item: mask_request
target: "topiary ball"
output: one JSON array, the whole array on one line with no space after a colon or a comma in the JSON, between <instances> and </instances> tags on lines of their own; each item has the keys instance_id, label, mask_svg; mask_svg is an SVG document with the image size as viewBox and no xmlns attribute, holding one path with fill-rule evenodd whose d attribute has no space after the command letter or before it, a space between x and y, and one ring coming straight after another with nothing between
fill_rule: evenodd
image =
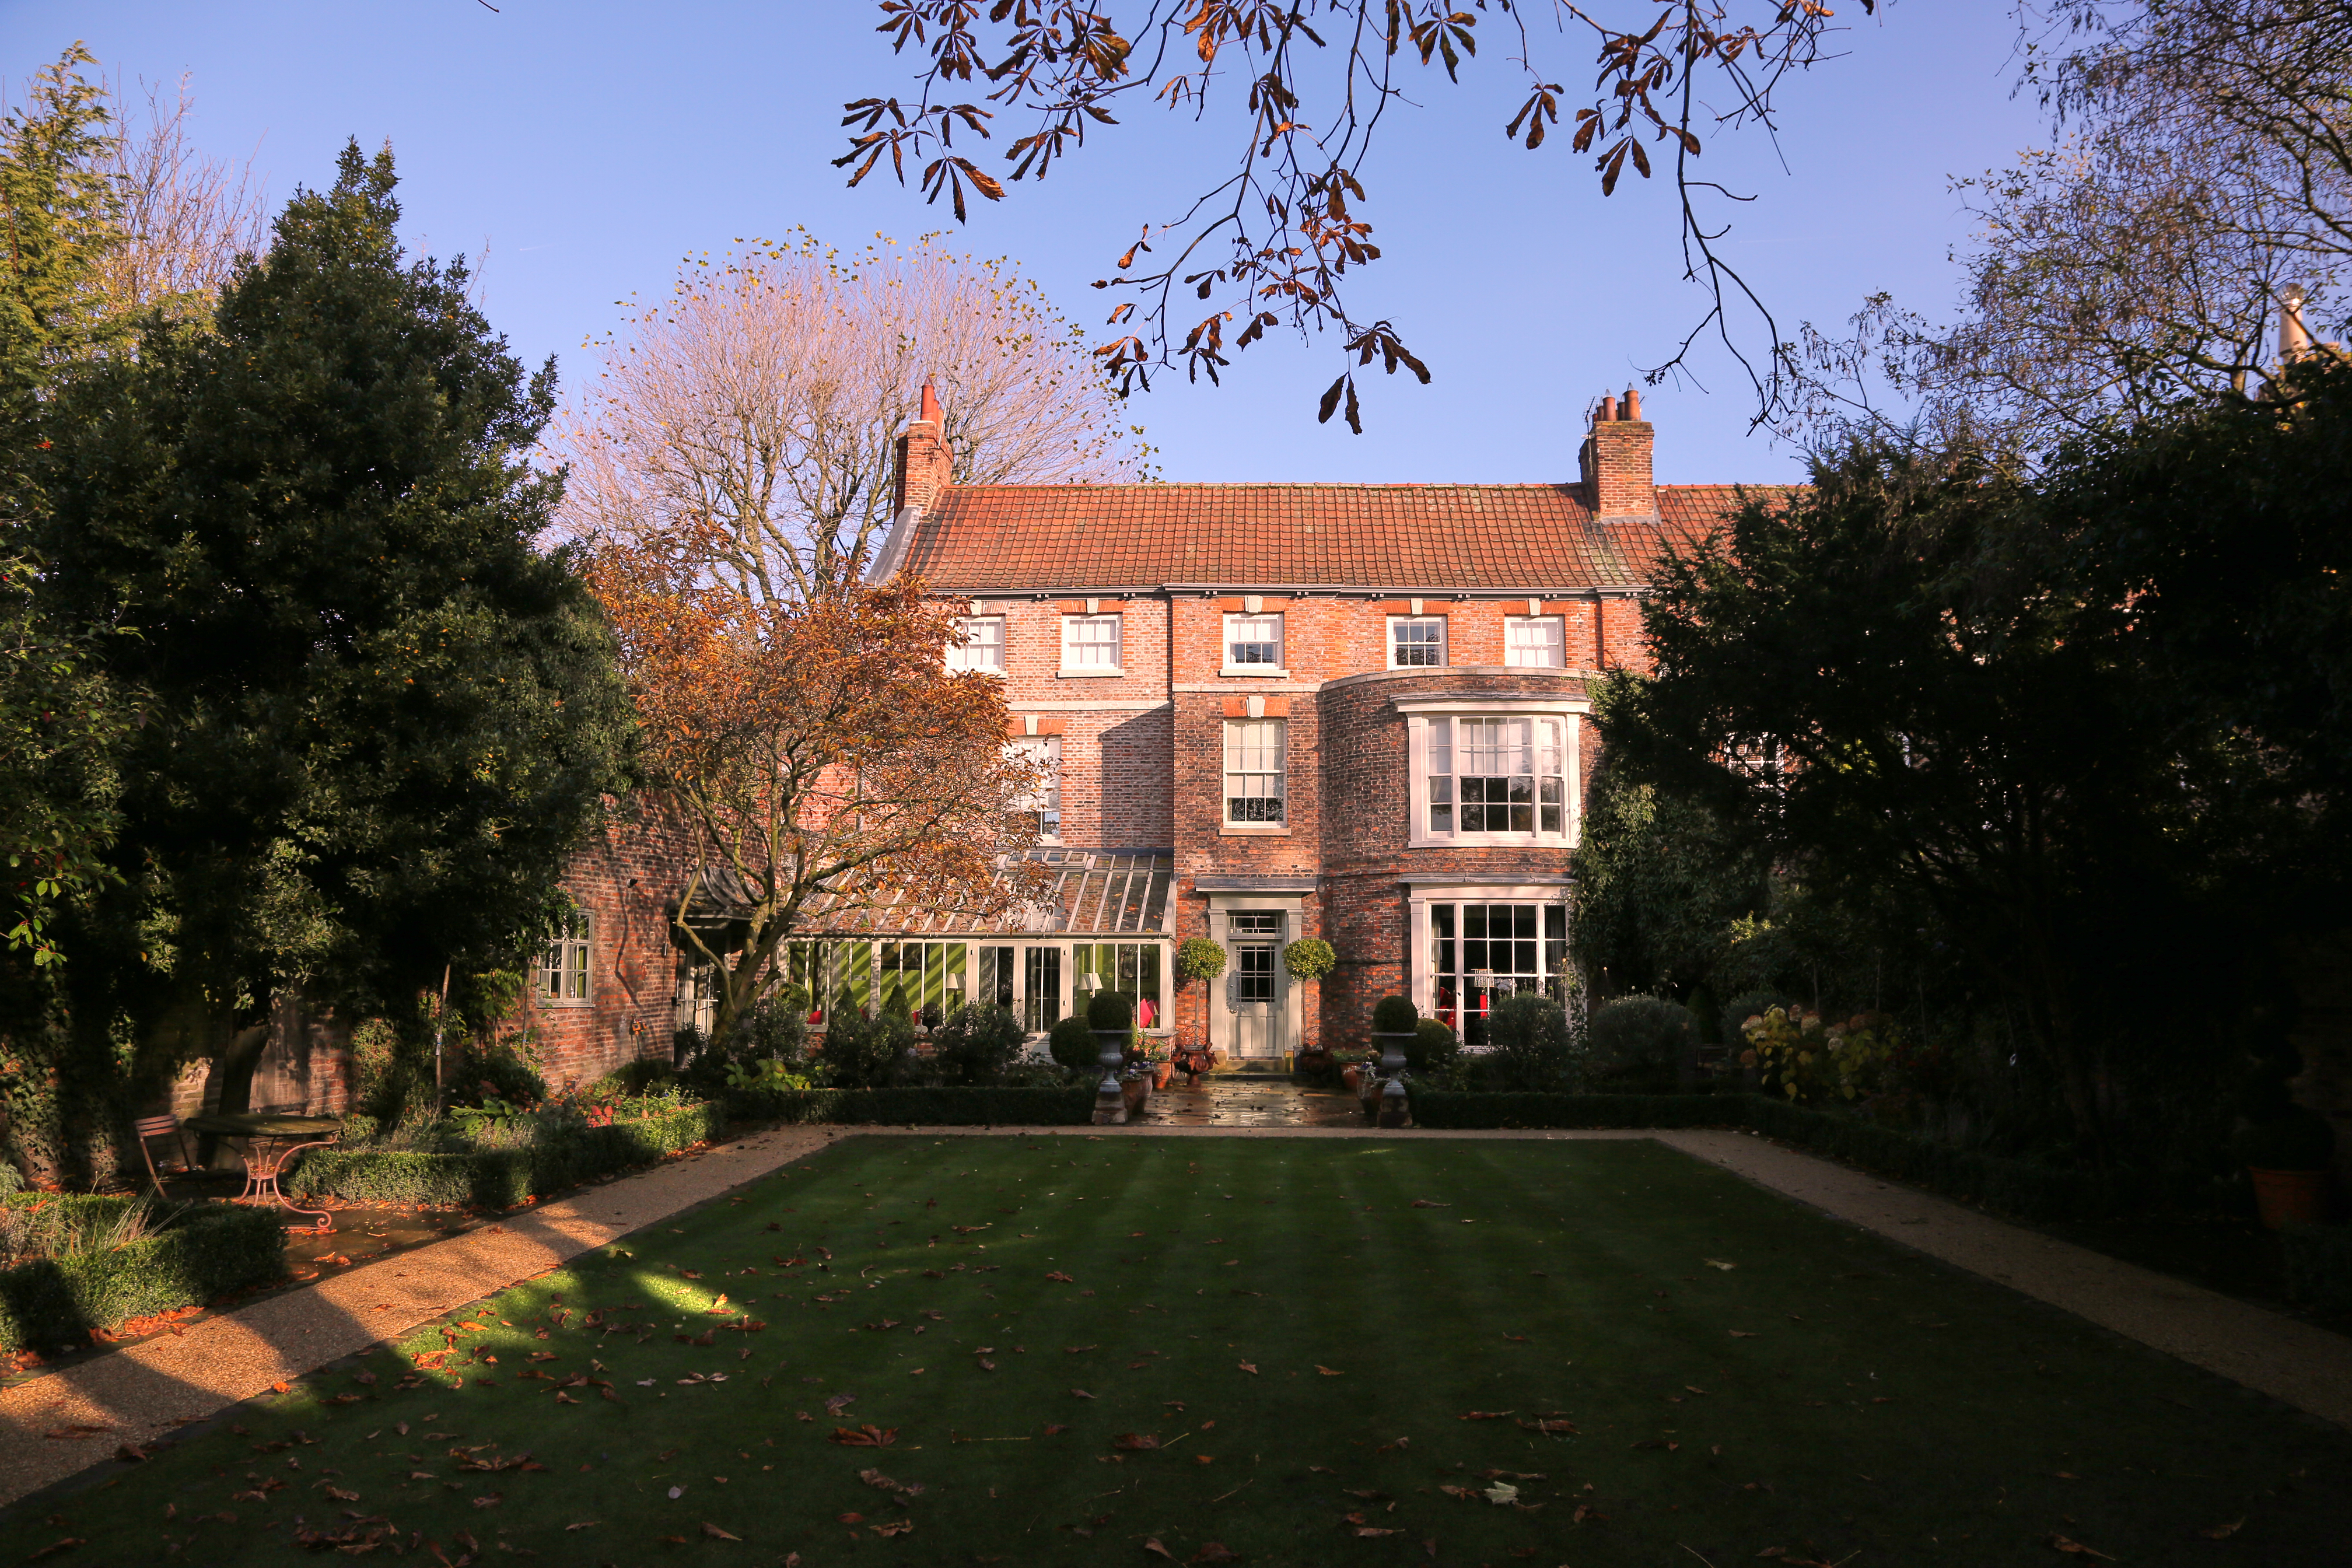
<instances>
[{"instance_id":1,"label":"topiary ball","mask_svg":"<svg viewBox=\"0 0 2352 1568\"><path fill-rule=\"evenodd\" d=\"M1399 994L1381 998L1373 1008L1372 1029L1375 1034L1410 1035L1416 1033L1419 1021L1417 1010L1409 999Z\"/></svg>"},{"instance_id":2,"label":"topiary ball","mask_svg":"<svg viewBox=\"0 0 2352 1568\"><path fill-rule=\"evenodd\" d=\"M1087 1020L1073 1016L1060 1020L1053 1027L1048 1036L1048 1052L1058 1065L1074 1069L1084 1069L1096 1066L1098 1054Z\"/></svg>"},{"instance_id":3,"label":"topiary ball","mask_svg":"<svg viewBox=\"0 0 2352 1568\"><path fill-rule=\"evenodd\" d=\"M1090 1028L1097 1030L1126 1030L1133 1027L1134 998L1123 991L1108 990L1095 993L1087 1002L1087 1021Z\"/></svg>"}]
</instances>

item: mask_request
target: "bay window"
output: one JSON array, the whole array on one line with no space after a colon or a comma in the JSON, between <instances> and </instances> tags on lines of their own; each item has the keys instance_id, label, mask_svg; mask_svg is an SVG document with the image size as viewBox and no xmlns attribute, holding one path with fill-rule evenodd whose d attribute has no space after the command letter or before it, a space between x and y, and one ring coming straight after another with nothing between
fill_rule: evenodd
<instances>
[{"instance_id":1,"label":"bay window","mask_svg":"<svg viewBox=\"0 0 2352 1568\"><path fill-rule=\"evenodd\" d=\"M1416 846L1509 844L1572 846L1576 837L1575 713L1552 711L1488 713L1435 711L1409 713L1412 760L1410 841Z\"/></svg>"}]
</instances>

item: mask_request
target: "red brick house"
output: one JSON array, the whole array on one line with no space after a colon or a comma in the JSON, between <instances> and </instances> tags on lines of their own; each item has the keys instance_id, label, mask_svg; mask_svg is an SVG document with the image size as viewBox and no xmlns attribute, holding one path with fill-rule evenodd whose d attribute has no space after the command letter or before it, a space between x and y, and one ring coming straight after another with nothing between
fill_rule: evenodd
<instances>
[{"instance_id":1,"label":"red brick house","mask_svg":"<svg viewBox=\"0 0 2352 1568\"><path fill-rule=\"evenodd\" d=\"M1575 481L1485 485L956 486L933 400L900 439L897 519L871 574L912 572L959 608L965 639L950 658L1003 679L1015 744L1051 763L1055 783L1035 804L1055 891L1045 905L982 931L914 907L787 947L782 979L804 991L814 1014L898 999L926 1014L975 999L1008 1005L1040 1032L1101 987L1135 991L1152 1032L1205 1038L1231 1059L1271 1063L1311 1044L1362 1044L1374 1000L1398 991L1478 1038L1486 1008L1515 989L1556 992L1574 956L1566 895L1594 752L1588 689L1601 671L1643 658L1637 605L1663 542L1702 533L1738 502L1734 486L1654 486L1651 426L1633 394L1602 400L1584 432ZM667 1050L673 1028L708 1020L707 987L667 936L668 910L687 869L660 823L625 816L582 855L568 880L583 919L535 973L528 1017L552 1082ZM1223 945L1230 963L1214 985L1176 984L1174 948L1198 935ZM1288 976L1281 951L1307 935L1332 942L1339 967L1312 988Z\"/></svg>"},{"instance_id":2,"label":"red brick house","mask_svg":"<svg viewBox=\"0 0 2352 1568\"><path fill-rule=\"evenodd\" d=\"M1019 1007L1034 1029L1073 1009L1096 984L1139 991L1160 1030L1203 1036L1234 1059L1273 1060L1310 1044L1361 1044L1374 1000L1398 991L1476 1037L1492 1000L1515 989L1556 990L1573 952L1566 899L1594 746L1587 693L1600 671L1643 658L1636 604L1664 541L1701 533L1738 502L1733 486L1654 486L1651 426L1633 394L1601 401L1585 433L1575 482L1482 485L955 486L935 417L914 421L901 442L899 512L874 574L912 572L963 611L966 643L952 658L1003 677L1016 744L1038 749L1058 776L1040 812L1057 861L1144 883L1118 922L1076 887L1058 910L1018 931L925 931L923 995L989 996ZM1221 943L1231 962L1214 986L1175 984L1172 949L1194 935ZM1340 965L1312 991L1286 973L1281 948L1305 935L1331 942ZM876 977L906 973L908 959L877 931Z\"/></svg>"}]
</instances>

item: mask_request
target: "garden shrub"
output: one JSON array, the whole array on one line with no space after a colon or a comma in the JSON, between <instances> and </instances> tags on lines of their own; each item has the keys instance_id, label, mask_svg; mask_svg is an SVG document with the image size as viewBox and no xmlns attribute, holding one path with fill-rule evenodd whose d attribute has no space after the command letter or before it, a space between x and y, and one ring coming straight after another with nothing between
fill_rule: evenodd
<instances>
[{"instance_id":1,"label":"garden shrub","mask_svg":"<svg viewBox=\"0 0 2352 1568\"><path fill-rule=\"evenodd\" d=\"M1094 1068L1098 1062L1098 1052L1087 1023L1081 1018L1070 1017L1057 1021L1048 1035L1048 1051L1055 1062L1066 1068L1080 1071Z\"/></svg>"},{"instance_id":2,"label":"garden shrub","mask_svg":"<svg viewBox=\"0 0 2352 1568\"><path fill-rule=\"evenodd\" d=\"M576 1117L513 1125L518 1139L506 1145L448 1148L337 1147L310 1151L286 1182L289 1189L301 1195L328 1194L350 1200L489 1208L508 1207L715 1139L724 1131L724 1110L717 1104L654 1100L639 1116L618 1118L609 1126L592 1126Z\"/></svg>"},{"instance_id":3,"label":"garden shrub","mask_svg":"<svg viewBox=\"0 0 2352 1568\"><path fill-rule=\"evenodd\" d=\"M901 1008L870 1018L847 1008L833 1013L817 1063L831 1084L846 1088L883 1088L896 1083L905 1069L907 1055L915 1043L912 1022Z\"/></svg>"},{"instance_id":4,"label":"garden shrub","mask_svg":"<svg viewBox=\"0 0 2352 1568\"><path fill-rule=\"evenodd\" d=\"M736 1091L728 1096L729 1113L740 1121L809 1123L925 1125L1067 1126L1089 1124L1095 1103L1096 1088L1084 1083L1054 1087L909 1087L877 1089L821 1089L795 1091Z\"/></svg>"},{"instance_id":5,"label":"garden shrub","mask_svg":"<svg viewBox=\"0 0 2352 1568\"><path fill-rule=\"evenodd\" d=\"M1749 1017L1760 1017L1775 1007L1796 1009L1800 1004L1778 991L1759 990L1735 995L1723 1006L1720 1016L1719 1041L1736 1056L1745 1046L1744 1026Z\"/></svg>"},{"instance_id":6,"label":"garden shrub","mask_svg":"<svg viewBox=\"0 0 2352 1568\"><path fill-rule=\"evenodd\" d=\"M1089 998L1087 1012L1087 1023L1090 1031L1132 1031L1134 1016L1134 998L1131 994L1116 990L1104 990L1094 993Z\"/></svg>"},{"instance_id":7,"label":"garden shrub","mask_svg":"<svg viewBox=\"0 0 2352 1568\"><path fill-rule=\"evenodd\" d=\"M995 1084L1023 1052L1026 1037L1019 1020L1008 1008L988 1004L966 1004L933 1030L931 1040L935 1059L950 1083L973 1086Z\"/></svg>"},{"instance_id":8,"label":"garden shrub","mask_svg":"<svg viewBox=\"0 0 2352 1568\"><path fill-rule=\"evenodd\" d=\"M579 1098L590 1104L604 1104L642 1095L677 1081L677 1072L673 1065L657 1058L646 1058L628 1062L583 1089Z\"/></svg>"},{"instance_id":9,"label":"garden shrub","mask_svg":"<svg viewBox=\"0 0 2352 1568\"><path fill-rule=\"evenodd\" d=\"M1691 1013L1680 1005L1652 996L1623 996L1607 1003L1595 1013L1590 1027L1593 1072L1607 1080L1662 1090L1672 1088L1686 1067L1695 1065L1697 1041Z\"/></svg>"},{"instance_id":10,"label":"garden shrub","mask_svg":"<svg viewBox=\"0 0 2352 1568\"><path fill-rule=\"evenodd\" d=\"M1337 964L1337 952L1329 942L1318 938L1307 937L1292 942L1283 950L1286 972L1295 978L1309 982L1318 981L1330 973Z\"/></svg>"},{"instance_id":11,"label":"garden shrub","mask_svg":"<svg viewBox=\"0 0 2352 1568\"><path fill-rule=\"evenodd\" d=\"M2325 1311L2352 1313L2352 1226L2290 1223L2281 1230L2287 1297L2295 1303Z\"/></svg>"},{"instance_id":12,"label":"garden shrub","mask_svg":"<svg viewBox=\"0 0 2352 1568\"><path fill-rule=\"evenodd\" d=\"M1459 1044L1453 1029L1438 1019L1423 1019L1418 1022L1412 1041L1406 1048L1408 1070L1416 1076L1429 1076L1450 1071L1459 1058Z\"/></svg>"},{"instance_id":13,"label":"garden shrub","mask_svg":"<svg viewBox=\"0 0 2352 1568\"><path fill-rule=\"evenodd\" d=\"M1480 1068L1496 1088L1507 1090L1570 1089L1580 1087L1582 1056L1562 1005L1542 995L1523 992L1506 998L1493 1009L1488 1025L1490 1049Z\"/></svg>"},{"instance_id":14,"label":"garden shrub","mask_svg":"<svg viewBox=\"0 0 2352 1568\"><path fill-rule=\"evenodd\" d=\"M1417 1010L1409 999L1400 994L1381 997L1373 1007L1371 1029L1374 1034L1416 1034L1420 1020Z\"/></svg>"},{"instance_id":15,"label":"garden shrub","mask_svg":"<svg viewBox=\"0 0 2352 1568\"><path fill-rule=\"evenodd\" d=\"M111 1249L38 1259L0 1271L0 1350L47 1349L88 1342L89 1332L133 1319L208 1302L227 1292L270 1282L284 1274L284 1229L278 1211L227 1204L205 1204L166 1215L167 1228ZM138 1199L107 1198L91 1200L126 1209Z\"/></svg>"},{"instance_id":16,"label":"garden shrub","mask_svg":"<svg viewBox=\"0 0 2352 1568\"><path fill-rule=\"evenodd\" d=\"M451 1105L481 1107L494 1101L514 1106L530 1106L546 1098L547 1087L533 1065L513 1041L474 1042L448 1059L446 1076Z\"/></svg>"}]
</instances>

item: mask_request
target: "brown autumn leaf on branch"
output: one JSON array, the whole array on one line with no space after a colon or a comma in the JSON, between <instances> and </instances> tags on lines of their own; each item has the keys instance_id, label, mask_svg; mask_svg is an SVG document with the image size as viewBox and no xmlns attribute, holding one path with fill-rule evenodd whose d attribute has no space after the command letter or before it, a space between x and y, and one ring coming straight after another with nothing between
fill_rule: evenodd
<instances>
[{"instance_id":1,"label":"brown autumn leaf on branch","mask_svg":"<svg viewBox=\"0 0 2352 1568\"><path fill-rule=\"evenodd\" d=\"M1354 371L1373 362L1430 379L1392 323L1357 317L1344 300L1349 273L1377 261L1365 177L1377 127L1409 136L1402 112L1430 68L1457 83L1475 63L1485 22L1503 30L1487 59L1516 77L1494 111L1503 137L1530 154L1554 143L1591 163L1605 197L1628 168L1651 178L1653 145L1670 160L1686 271L1709 302L1659 374L1676 363L1703 333L1717 338L1746 365L1764 413L1779 408L1789 359L1769 311L1716 247L1725 230L1712 203L1746 199L1701 175L1702 134L1767 124L1785 81L1834 54L1835 9L1816 0L1591 0L1553 9L1568 58L1508 0L1425 5L1361 0L1286 6L1232 0L1050 0L982 7L968 0L880 0L882 35L918 60L914 97L866 96L844 104L848 147L835 162L855 186L881 168L967 217L967 191L996 202L1006 189L972 162L1000 113L1025 127L1003 150L1011 180L1041 179L1057 160L1110 134L1120 101L1150 102L1222 133L1230 168L1157 229L1149 223L1097 287L1138 296L1114 308L1096 359L1123 393L1166 366L1215 381L1234 353L1279 326L1301 337L1336 327L1348 368L1320 399L1322 420L1340 409L1361 433ZM1569 137L1552 141L1580 56L1598 69Z\"/></svg>"},{"instance_id":2,"label":"brown autumn leaf on branch","mask_svg":"<svg viewBox=\"0 0 2352 1568\"><path fill-rule=\"evenodd\" d=\"M824 593L805 603L761 602L699 581L679 560L655 548L606 540L589 552L586 575L615 633L624 679L639 723L641 765L691 847L674 880L682 889L671 930L691 957L711 966L718 992L712 1030L721 1037L766 985L779 944L885 905L908 900L980 921L1027 902L1042 885L1042 868L1019 856L1035 838L1019 805L1041 783L1039 767L1004 746L1008 715L999 680L943 667L954 618L911 576ZM742 944L726 952L713 925L729 924Z\"/></svg>"}]
</instances>

